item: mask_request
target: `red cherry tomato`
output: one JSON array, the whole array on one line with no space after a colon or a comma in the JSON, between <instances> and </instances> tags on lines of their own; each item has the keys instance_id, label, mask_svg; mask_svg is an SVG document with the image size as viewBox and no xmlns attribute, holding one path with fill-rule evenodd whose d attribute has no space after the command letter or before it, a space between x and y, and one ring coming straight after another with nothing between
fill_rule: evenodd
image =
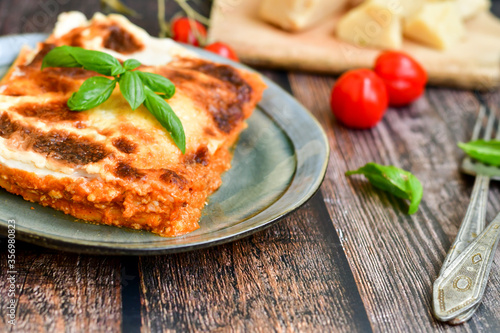
<instances>
[{"instance_id":1,"label":"red cherry tomato","mask_svg":"<svg viewBox=\"0 0 500 333\"><path fill-rule=\"evenodd\" d=\"M381 79L385 82L389 98L389 102L391 106L403 106L412 102L422 95L427 81L427 73L418 62L406 54L394 51L386 51L379 55L376 61L374 70Z\"/></svg>"},{"instance_id":2,"label":"red cherry tomato","mask_svg":"<svg viewBox=\"0 0 500 333\"><path fill-rule=\"evenodd\" d=\"M172 26L172 38L176 41L189 44L196 46L199 46L198 36L204 38L205 38L207 33L205 27L199 22L195 20L190 21L187 17L182 17L173 21ZM194 32L197 31L198 33Z\"/></svg>"},{"instance_id":3,"label":"red cherry tomato","mask_svg":"<svg viewBox=\"0 0 500 333\"><path fill-rule=\"evenodd\" d=\"M349 71L342 75L337 81L332 90L331 97L331 106L333 113L338 120L349 127L360 129L370 128L377 124L383 116L388 106L388 98L386 88L384 82L372 71L368 69L358 69Z\"/></svg>"},{"instance_id":4,"label":"red cherry tomato","mask_svg":"<svg viewBox=\"0 0 500 333\"><path fill-rule=\"evenodd\" d=\"M215 42L205 47L205 50L218 54L222 56L238 62L239 60L238 56L237 55L231 47L226 44L219 42Z\"/></svg>"}]
</instances>

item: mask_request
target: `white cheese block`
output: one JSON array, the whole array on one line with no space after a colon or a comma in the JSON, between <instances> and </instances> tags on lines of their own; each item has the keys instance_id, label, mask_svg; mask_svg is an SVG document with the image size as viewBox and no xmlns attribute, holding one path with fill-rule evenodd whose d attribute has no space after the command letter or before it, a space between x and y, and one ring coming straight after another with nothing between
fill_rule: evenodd
<instances>
[{"instance_id":1,"label":"white cheese block","mask_svg":"<svg viewBox=\"0 0 500 333\"><path fill-rule=\"evenodd\" d=\"M390 9L400 13L403 17L407 17L415 14L422 6L425 0L383 0L378 3L384 4ZM366 0L351 0L351 5L358 5L362 3L367 2ZM488 1L486 0L476 0L479 1ZM477 1L475 0L468 0L471 1Z\"/></svg>"},{"instance_id":2,"label":"white cheese block","mask_svg":"<svg viewBox=\"0 0 500 333\"><path fill-rule=\"evenodd\" d=\"M481 12L488 11L491 5L490 0L456 0L461 17L466 20L472 18Z\"/></svg>"},{"instance_id":3,"label":"white cheese block","mask_svg":"<svg viewBox=\"0 0 500 333\"><path fill-rule=\"evenodd\" d=\"M491 6L491 0L451 0L457 3L458 9L459 14L462 19L466 20L470 19L474 17L478 14L485 11L489 10ZM437 2L450 1L450 0L425 0L428 2Z\"/></svg>"},{"instance_id":4,"label":"white cheese block","mask_svg":"<svg viewBox=\"0 0 500 333\"><path fill-rule=\"evenodd\" d=\"M350 11L341 18L338 24L336 32L338 37L342 40L361 47L373 47L385 49L397 49L401 47L402 43L402 17L403 9L398 6L388 7L388 0L370 0L355 8Z\"/></svg>"},{"instance_id":5,"label":"white cheese block","mask_svg":"<svg viewBox=\"0 0 500 333\"><path fill-rule=\"evenodd\" d=\"M439 2L426 2L420 10L414 15L408 18L405 22L403 31L405 36L411 39L441 50L446 49L456 44L463 38L465 31L464 26L456 1L441 1Z\"/></svg>"},{"instance_id":6,"label":"white cheese block","mask_svg":"<svg viewBox=\"0 0 500 333\"><path fill-rule=\"evenodd\" d=\"M319 23L326 18L344 9L349 0L262 0L259 11L260 18L266 21L276 25L286 30L295 32L303 30Z\"/></svg>"}]
</instances>

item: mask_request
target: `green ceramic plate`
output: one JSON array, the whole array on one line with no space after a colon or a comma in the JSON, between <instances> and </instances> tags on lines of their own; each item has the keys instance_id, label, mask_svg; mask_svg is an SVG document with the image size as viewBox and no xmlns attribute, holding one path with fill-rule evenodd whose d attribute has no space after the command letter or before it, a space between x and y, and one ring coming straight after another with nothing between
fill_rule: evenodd
<instances>
[{"instance_id":1,"label":"green ceramic plate","mask_svg":"<svg viewBox=\"0 0 500 333\"><path fill-rule=\"evenodd\" d=\"M264 78L268 87L261 102L248 122L248 128L241 135L234 156L231 169L223 175L223 184L218 191L211 196L202 216L199 229L187 235L175 238L165 238L146 232L86 223L56 210L25 201L20 197L0 189L0 230L5 234L8 219L16 220L16 238L47 247L76 252L100 254L133 254L137 255L171 253L191 250L236 240L262 229L304 204L320 186L326 170L329 149L326 137L321 127L311 114L293 98L271 81ZM0 37L0 78L4 74L10 63L14 60L23 44L33 45L47 37L43 33ZM214 61L227 63L250 70L241 64L236 64L210 53L193 48L199 55Z\"/></svg>"}]
</instances>

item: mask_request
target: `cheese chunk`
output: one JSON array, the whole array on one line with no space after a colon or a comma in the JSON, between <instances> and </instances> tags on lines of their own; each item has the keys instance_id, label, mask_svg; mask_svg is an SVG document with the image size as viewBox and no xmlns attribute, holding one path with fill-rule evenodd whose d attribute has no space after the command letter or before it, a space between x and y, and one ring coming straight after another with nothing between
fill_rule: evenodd
<instances>
[{"instance_id":1,"label":"cheese chunk","mask_svg":"<svg viewBox=\"0 0 500 333\"><path fill-rule=\"evenodd\" d=\"M464 35L465 31L464 25L461 18L456 1L442 1L440 2L426 2L423 6L417 13L406 20L403 31L405 36L414 40L438 49L447 49L460 41Z\"/></svg>"},{"instance_id":2,"label":"cheese chunk","mask_svg":"<svg viewBox=\"0 0 500 333\"><path fill-rule=\"evenodd\" d=\"M400 5L402 9L402 14L404 18L406 18L412 16L418 12L422 7L424 3L424 0L401 0ZM391 1L394 2L398 3L399 1L393 1L395 0Z\"/></svg>"},{"instance_id":3,"label":"cheese chunk","mask_svg":"<svg viewBox=\"0 0 500 333\"><path fill-rule=\"evenodd\" d=\"M480 13L488 10L491 6L491 0L451 0L457 4L460 17L465 20L471 19ZM450 0L425 0L428 2L441 2L450 1Z\"/></svg>"},{"instance_id":4,"label":"cheese chunk","mask_svg":"<svg viewBox=\"0 0 500 333\"><path fill-rule=\"evenodd\" d=\"M389 0L371 0L355 8L342 17L337 26L337 35L341 40L363 47L370 47L394 49L400 48L402 44L402 28L401 24L403 11L400 6L388 6Z\"/></svg>"},{"instance_id":5,"label":"cheese chunk","mask_svg":"<svg viewBox=\"0 0 500 333\"><path fill-rule=\"evenodd\" d=\"M408 17L415 14L422 6L425 0L381 0L377 1L382 5L384 5L388 8L400 13L404 17ZM368 1L362 0L351 0L351 5L358 5ZM472 0L470 1L476 1ZM482 0L477 0L480 1Z\"/></svg>"},{"instance_id":6,"label":"cheese chunk","mask_svg":"<svg viewBox=\"0 0 500 333\"><path fill-rule=\"evenodd\" d=\"M349 1L347 0L263 0L261 3L259 13L260 18L278 26L286 30L295 32L303 30L321 22L324 19L342 10Z\"/></svg>"},{"instance_id":7,"label":"cheese chunk","mask_svg":"<svg viewBox=\"0 0 500 333\"><path fill-rule=\"evenodd\" d=\"M460 15L464 20L470 19L482 12L489 10L491 4L490 0L456 0L458 7Z\"/></svg>"}]
</instances>

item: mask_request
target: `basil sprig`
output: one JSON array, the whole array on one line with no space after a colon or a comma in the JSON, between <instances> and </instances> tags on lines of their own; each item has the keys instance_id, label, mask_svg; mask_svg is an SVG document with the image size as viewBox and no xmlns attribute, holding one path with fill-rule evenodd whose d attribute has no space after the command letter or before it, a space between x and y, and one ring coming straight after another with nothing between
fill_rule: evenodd
<instances>
[{"instance_id":1,"label":"basil sprig","mask_svg":"<svg viewBox=\"0 0 500 333\"><path fill-rule=\"evenodd\" d=\"M414 175L409 172L393 166L386 166L373 163L368 163L357 170L346 172L346 176L357 174L362 174L368 179L373 186L388 192L400 198L406 199L410 200L410 204L408 214L412 214L417 211L423 195L423 188L421 183Z\"/></svg>"},{"instance_id":2,"label":"basil sprig","mask_svg":"<svg viewBox=\"0 0 500 333\"><path fill-rule=\"evenodd\" d=\"M68 46L62 46L52 49L44 58L42 64L42 70L47 67L76 67L94 71L100 74L113 77L113 80L102 76L94 76L84 81L77 92L73 93L67 104L72 111L84 111L95 107L106 101L111 95L117 83L122 94L134 111L142 104L151 112L163 127L167 130L177 146L184 155L186 146L185 134L182 123L165 99L171 98L175 93L175 86L171 81L161 75L133 70L140 66L140 62L134 59L127 60L122 64L115 58L107 53Z\"/></svg>"},{"instance_id":3,"label":"basil sprig","mask_svg":"<svg viewBox=\"0 0 500 333\"><path fill-rule=\"evenodd\" d=\"M95 76L88 79L83 83L78 91L72 95L67 104L70 109L74 111L84 111L100 105L110 97L118 81L99 76Z\"/></svg>"},{"instance_id":4,"label":"basil sprig","mask_svg":"<svg viewBox=\"0 0 500 333\"><path fill-rule=\"evenodd\" d=\"M500 166L500 140L492 140L488 141L482 140L476 140L465 143L458 143L458 146L468 155L478 161L494 166Z\"/></svg>"}]
</instances>

